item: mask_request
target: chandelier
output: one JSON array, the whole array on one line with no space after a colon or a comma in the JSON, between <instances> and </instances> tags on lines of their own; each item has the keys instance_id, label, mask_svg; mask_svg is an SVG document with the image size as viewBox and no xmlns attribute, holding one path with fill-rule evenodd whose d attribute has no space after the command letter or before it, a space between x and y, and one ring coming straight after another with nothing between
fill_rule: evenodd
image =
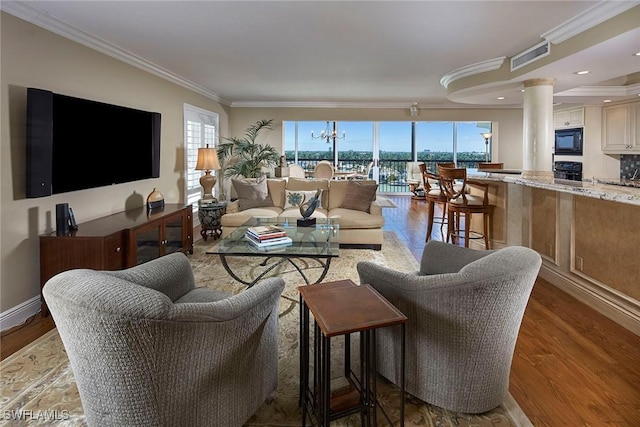
<instances>
[{"instance_id":1,"label":"chandelier","mask_svg":"<svg viewBox=\"0 0 640 427\"><path fill-rule=\"evenodd\" d=\"M335 121L333 121L333 128L331 128L329 120L327 121L325 130L321 131L319 136L315 136L313 130L311 133L311 139L324 139L327 144L337 139L345 139L346 135L346 132L342 131L342 136L338 136L337 125Z\"/></svg>"}]
</instances>

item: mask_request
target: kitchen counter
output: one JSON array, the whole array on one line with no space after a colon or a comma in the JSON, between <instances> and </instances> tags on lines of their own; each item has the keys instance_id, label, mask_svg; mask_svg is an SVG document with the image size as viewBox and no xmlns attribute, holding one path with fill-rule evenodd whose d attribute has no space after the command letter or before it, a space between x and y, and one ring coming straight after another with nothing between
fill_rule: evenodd
<instances>
[{"instance_id":1,"label":"kitchen counter","mask_svg":"<svg viewBox=\"0 0 640 427\"><path fill-rule=\"evenodd\" d=\"M577 181L558 179L553 179L548 181L527 179L520 176L509 174L471 172L467 175L470 179L503 182L537 188L567 193L604 200L612 201L640 206L640 187L619 185L614 185L605 182L614 182L613 180L602 182L596 179L595 184L592 180L586 181Z\"/></svg>"},{"instance_id":2,"label":"kitchen counter","mask_svg":"<svg viewBox=\"0 0 640 427\"><path fill-rule=\"evenodd\" d=\"M560 179L527 179L517 175L468 171L468 178L489 184L489 195L492 208L490 222L492 248L517 245L529 247L537 251L544 258L539 276L557 286L640 336L640 265L635 257L623 256L637 251L636 236L640 235L640 187L629 186L629 181L621 181L617 178L576 181ZM472 218L472 225L477 226L476 218Z\"/></svg>"}]
</instances>

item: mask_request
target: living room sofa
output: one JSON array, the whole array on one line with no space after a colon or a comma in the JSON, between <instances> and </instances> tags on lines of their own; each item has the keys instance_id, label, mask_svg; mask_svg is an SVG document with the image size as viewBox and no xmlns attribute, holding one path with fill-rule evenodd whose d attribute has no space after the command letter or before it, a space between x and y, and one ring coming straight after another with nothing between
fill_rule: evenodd
<instances>
[{"instance_id":1,"label":"living room sofa","mask_svg":"<svg viewBox=\"0 0 640 427\"><path fill-rule=\"evenodd\" d=\"M265 186L264 181L261 185L257 180L235 180L234 185L238 198L227 205L226 213L221 217L222 236L225 237L252 217L287 218L290 222L302 217L299 207L289 202L296 201L294 192L304 195L306 200L310 199L318 189L322 190L320 203L311 216L317 218L331 218L336 220L340 227L339 240L341 245L371 246L376 250L380 250L382 245L384 220L381 207L375 200L376 181L370 180L343 180L307 179L290 177L278 179L263 179L266 183L266 194L254 188L242 188L243 185Z\"/></svg>"}]
</instances>

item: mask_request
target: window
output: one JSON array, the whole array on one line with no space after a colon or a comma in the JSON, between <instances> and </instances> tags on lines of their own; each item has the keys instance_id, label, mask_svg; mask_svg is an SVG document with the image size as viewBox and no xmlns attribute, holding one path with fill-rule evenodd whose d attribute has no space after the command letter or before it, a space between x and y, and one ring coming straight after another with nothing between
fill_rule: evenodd
<instances>
[{"instance_id":1,"label":"window","mask_svg":"<svg viewBox=\"0 0 640 427\"><path fill-rule=\"evenodd\" d=\"M204 148L207 144L211 147L217 146L218 136L218 122L219 118L218 114L190 105L184 104L183 108L184 120L184 136L186 169L186 204L194 204L201 198L202 192L202 188L199 182L202 172L195 170L198 152L198 148ZM214 196L217 192L214 187ZM218 172L214 171L211 173L215 174Z\"/></svg>"},{"instance_id":2,"label":"window","mask_svg":"<svg viewBox=\"0 0 640 427\"><path fill-rule=\"evenodd\" d=\"M459 167L474 168L487 157L491 162L491 146L486 144L481 132L491 132L492 122L415 122L403 121L381 122L335 122L339 137L335 142L311 137L311 130L316 136L327 127L327 122L313 121L290 122L284 121L285 156L289 163L297 163L308 171L312 171L319 160L326 159L336 162L338 167L345 166L353 168L361 168L373 161L376 166L374 174L379 183L379 192L407 192L406 171L408 161L418 161L427 163L428 169L435 171L436 162L455 161ZM343 130L347 137L341 139Z\"/></svg>"}]
</instances>

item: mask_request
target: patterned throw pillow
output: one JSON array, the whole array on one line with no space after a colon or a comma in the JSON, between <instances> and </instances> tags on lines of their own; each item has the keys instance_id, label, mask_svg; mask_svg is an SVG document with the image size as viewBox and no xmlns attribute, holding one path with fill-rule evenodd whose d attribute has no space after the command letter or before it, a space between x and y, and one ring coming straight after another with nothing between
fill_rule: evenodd
<instances>
[{"instance_id":1,"label":"patterned throw pillow","mask_svg":"<svg viewBox=\"0 0 640 427\"><path fill-rule=\"evenodd\" d=\"M366 184L353 180L348 182L346 194L340 208L357 210L369 213L371 204L376 198L377 184Z\"/></svg>"},{"instance_id":2,"label":"patterned throw pillow","mask_svg":"<svg viewBox=\"0 0 640 427\"><path fill-rule=\"evenodd\" d=\"M240 211L257 207L266 207L273 206L273 203L268 193L266 177L263 176L254 182L245 180L236 179L232 179L232 184L238 196L239 208Z\"/></svg>"},{"instance_id":3,"label":"patterned throw pillow","mask_svg":"<svg viewBox=\"0 0 640 427\"><path fill-rule=\"evenodd\" d=\"M310 191L290 190L285 190L285 200L284 209L295 207L299 207L302 202L308 202L311 198L315 196L317 190ZM319 197L320 201L322 199L321 194Z\"/></svg>"}]
</instances>

